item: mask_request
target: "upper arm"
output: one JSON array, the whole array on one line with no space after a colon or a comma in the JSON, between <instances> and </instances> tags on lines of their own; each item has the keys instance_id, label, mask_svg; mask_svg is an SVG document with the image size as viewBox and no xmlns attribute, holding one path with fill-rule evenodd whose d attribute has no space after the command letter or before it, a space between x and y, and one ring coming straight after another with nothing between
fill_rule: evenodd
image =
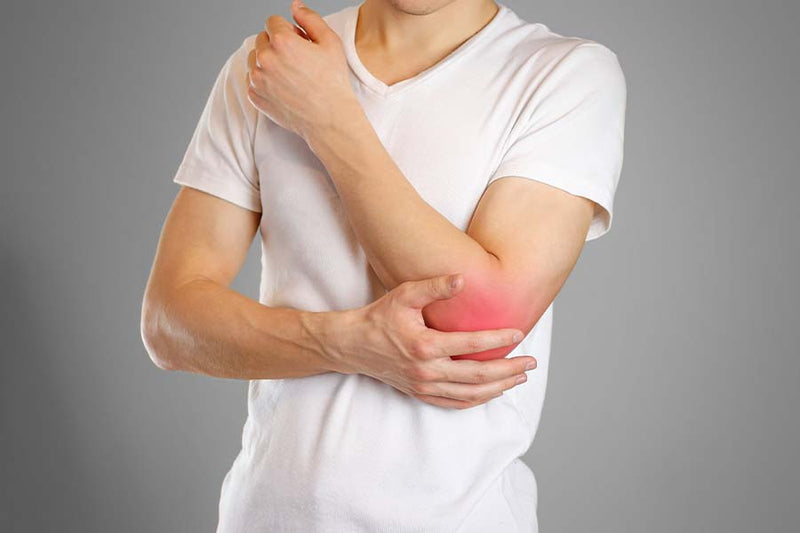
<instances>
[{"instance_id":1,"label":"upper arm","mask_svg":"<svg viewBox=\"0 0 800 533\"><path fill-rule=\"evenodd\" d=\"M467 232L487 250L499 258L501 279L513 288L514 297L523 298L525 324L531 328L553 300L577 261L584 242L598 238L609 231L613 216L613 201L622 168L627 88L625 78L616 54L600 43L582 42L557 58L555 65L537 84L516 123L511 142L497 167L491 176Z\"/></svg>"},{"instance_id":2,"label":"upper arm","mask_svg":"<svg viewBox=\"0 0 800 533\"><path fill-rule=\"evenodd\" d=\"M616 55L604 46L594 42L578 44L553 62L557 65L538 81L515 123L509 142L496 169L492 172L466 232L497 260L465 266L468 282L458 300L449 304L433 304L426 317L440 329L474 329L514 327L528 333L553 301L577 261L584 242L600 237L608 231L612 220L613 200L621 171L626 100L626 82Z\"/></svg>"},{"instance_id":3,"label":"upper arm","mask_svg":"<svg viewBox=\"0 0 800 533\"><path fill-rule=\"evenodd\" d=\"M170 289L196 278L210 279L226 286L233 280L241 267L260 221L261 206L259 177L253 149L259 113L247 100L247 55L255 40L253 35L247 37L227 59L219 71L180 164L172 181L181 186L164 224L147 292L148 297L154 295L157 289Z\"/></svg>"},{"instance_id":4,"label":"upper arm","mask_svg":"<svg viewBox=\"0 0 800 533\"><path fill-rule=\"evenodd\" d=\"M576 263L583 246L595 209L595 202L534 180L510 176L494 182L488 187L478 205L468 228L467 233L498 259L497 277L503 280L502 286L510 288L503 295L506 306L517 309L516 324L510 325L529 332L553 300Z\"/></svg>"},{"instance_id":5,"label":"upper arm","mask_svg":"<svg viewBox=\"0 0 800 533\"><path fill-rule=\"evenodd\" d=\"M190 187L181 187L166 218L161 234L146 290L146 298L165 294L185 283L197 279L211 280L228 287L240 270L259 225L260 213L249 210L225 200Z\"/></svg>"}]
</instances>

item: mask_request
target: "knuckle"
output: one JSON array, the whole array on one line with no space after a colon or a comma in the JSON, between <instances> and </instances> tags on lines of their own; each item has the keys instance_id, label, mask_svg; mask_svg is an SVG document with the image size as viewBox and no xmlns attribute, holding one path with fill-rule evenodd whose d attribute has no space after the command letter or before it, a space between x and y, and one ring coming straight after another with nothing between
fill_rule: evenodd
<instances>
[{"instance_id":1,"label":"knuckle","mask_svg":"<svg viewBox=\"0 0 800 533\"><path fill-rule=\"evenodd\" d=\"M260 66L263 70L268 65L269 61L269 54L267 54L265 49L259 49L254 52L254 57L256 61L256 66Z\"/></svg>"},{"instance_id":2,"label":"knuckle","mask_svg":"<svg viewBox=\"0 0 800 533\"><path fill-rule=\"evenodd\" d=\"M407 298L411 296L414 288L414 283L411 281L403 281L394 288L390 293L401 300L405 300Z\"/></svg>"},{"instance_id":3,"label":"knuckle","mask_svg":"<svg viewBox=\"0 0 800 533\"><path fill-rule=\"evenodd\" d=\"M413 391L417 394L422 395L430 395L434 392L429 384L422 382L414 382L411 386Z\"/></svg>"},{"instance_id":4,"label":"knuckle","mask_svg":"<svg viewBox=\"0 0 800 533\"><path fill-rule=\"evenodd\" d=\"M279 50L283 49L291 42L290 39L291 36L286 32L276 32L271 38L271 43L274 49Z\"/></svg>"},{"instance_id":5,"label":"knuckle","mask_svg":"<svg viewBox=\"0 0 800 533\"><path fill-rule=\"evenodd\" d=\"M421 381L419 378L419 366L415 364L409 364L403 371L403 373L412 386L417 383Z\"/></svg>"},{"instance_id":6,"label":"knuckle","mask_svg":"<svg viewBox=\"0 0 800 533\"><path fill-rule=\"evenodd\" d=\"M438 277L436 278L432 278L428 280L428 288L431 294L438 296L441 296L447 293L446 283L447 277Z\"/></svg>"},{"instance_id":7,"label":"knuckle","mask_svg":"<svg viewBox=\"0 0 800 533\"><path fill-rule=\"evenodd\" d=\"M435 294L439 294L439 286L440 284L438 278L430 278L425 280L426 289L428 293Z\"/></svg>"},{"instance_id":8,"label":"knuckle","mask_svg":"<svg viewBox=\"0 0 800 533\"><path fill-rule=\"evenodd\" d=\"M451 381L448 376L448 372L442 369L431 369L429 372L430 381L440 382Z\"/></svg>"},{"instance_id":9,"label":"knuckle","mask_svg":"<svg viewBox=\"0 0 800 533\"><path fill-rule=\"evenodd\" d=\"M422 286L418 281L414 280L406 280L401 285L402 289L401 293L405 296L410 297L414 297L419 290Z\"/></svg>"},{"instance_id":10,"label":"knuckle","mask_svg":"<svg viewBox=\"0 0 800 533\"><path fill-rule=\"evenodd\" d=\"M477 383L481 384L486 383L489 381L489 377L484 371L480 370L478 370L475 374L475 383Z\"/></svg>"},{"instance_id":11,"label":"knuckle","mask_svg":"<svg viewBox=\"0 0 800 533\"><path fill-rule=\"evenodd\" d=\"M432 381L432 373L426 366L418 364L414 364L416 365L411 365L408 371L408 374L412 381L416 383L421 383L425 382Z\"/></svg>"},{"instance_id":12,"label":"knuckle","mask_svg":"<svg viewBox=\"0 0 800 533\"><path fill-rule=\"evenodd\" d=\"M468 340L468 348L470 351L470 353L474 353L478 351L482 348L482 344L479 338L477 337L473 337Z\"/></svg>"},{"instance_id":13,"label":"knuckle","mask_svg":"<svg viewBox=\"0 0 800 533\"><path fill-rule=\"evenodd\" d=\"M411 353L414 357L421 358L426 358L430 357L433 348L431 343L428 339L421 337L417 337L412 341L411 348Z\"/></svg>"}]
</instances>

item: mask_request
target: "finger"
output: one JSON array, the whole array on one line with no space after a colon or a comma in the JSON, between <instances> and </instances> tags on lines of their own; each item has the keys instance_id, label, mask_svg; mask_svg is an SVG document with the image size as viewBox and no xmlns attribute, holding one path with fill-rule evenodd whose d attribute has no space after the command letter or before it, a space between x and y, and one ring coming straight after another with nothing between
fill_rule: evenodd
<instances>
[{"instance_id":1,"label":"finger","mask_svg":"<svg viewBox=\"0 0 800 533\"><path fill-rule=\"evenodd\" d=\"M257 65L257 54L254 48L248 55L248 69L246 76L248 90L253 92L255 96L258 95L257 89L258 88L254 79L259 78L262 83L266 77L260 76L259 75L263 74L263 70ZM251 103L255 103L252 100Z\"/></svg>"},{"instance_id":2,"label":"finger","mask_svg":"<svg viewBox=\"0 0 800 533\"><path fill-rule=\"evenodd\" d=\"M464 409L477 406L479 403L469 402L439 396L420 394L413 394L412 396L429 404L442 407L460 409ZM497 396L503 395L501 394Z\"/></svg>"},{"instance_id":3,"label":"finger","mask_svg":"<svg viewBox=\"0 0 800 533\"><path fill-rule=\"evenodd\" d=\"M255 49L260 49L267 48L270 42L269 34L265 31L261 31L256 35L255 44Z\"/></svg>"},{"instance_id":4,"label":"finger","mask_svg":"<svg viewBox=\"0 0 800 533\"><path fill-rule=\"evenodd\" d=\"M464 284L463 276L459 274L445 275L419 280L410 280L402 283L402 288L399 295L403 303L409 306L417 309L421 309L430 303L436 300L448 299L456 294L460 291Z\"/></svg>"},{"instance_id":5,"label":"finger","mask_svg":"<svg viewBox=\"0 0 800 533\"><path fill-rule=\"evenodd\" d=\"M433 396L439 396L467 402L484 402L523 382L527 381L527 375L523 374L525 373L486 383L474 384L469 384L453 382L431 382L423 384L425 390L419 391L421 393Z\"/></svg>"},{"instance_id":6,"label":"finger","mask_svg":"<svg viewBox=\"0 0 800 533\"><path fill-rule=\"evenodd\" d=\"M250 85L248 86L247 97L250 103L257 109L265 113L267 112L268 106L268 101L262 97L252 85L252 82L249 82ZM249 79L249 72L248 74L248 81Z\"/></svg>"},{"instance_id":7,"label":"finger","mask_svg":"<svg viewBox=\"0 0 800 533\"><path fill-rule=\"evenodd\" d=\"M294 25L283 17L278 15L272 15L267 18L265 25L265 29L271 42L274 41L277 35L285 32L295 34Z\"/></svg>"},{"instance_id":8,"label":"finger","mask_svg":"<svg viewBox=\"0 0 800 533\"><path fill-rule=\"evenodd\" d=\"M255 66L262 67L261 63L259 60L259 55L264 54L266 50L269 50L269 46L270 42L269 37L266 31L262 31L257 34L254 45L254 50Z\"/></svg>"},{"instance_id":9,"label":"finger","mask_svg":"<svg viewBox=\"0 0 800 533\"><path fill-rule=\"evenodd\" d=\"M248 55L248 73L254 72L260 68L258 64L257 58L257 54L256 49L251 49Z\"/></svg>"},{"instance_id":10,"label":"finger","mask_svg":"<svg viewBox=\"0 0 800 533\"><path fill-rule=\"evenodd\" d=\"M512 328L472 331L441 331L430 328L431 344L439 350L438 357L451 356L474 353L511 345L519 342L524 335L520 330Z\"/></svg>"},{"instance_id":11,"label":"finger","mask_svg":"<svg viewBox=\"0 0 800 533\"><path fill-rule=\"evenodd\" d=\"M510 358L503 358L485 361L478 361L466 359L460 360L454 360L442 359L440 363L435 363L435 367L440 371L443 378L438 381L477 384L494 382L520 375L537 367L537 360L530 356L519 356ZM531 364L531 369L526 367Z\"/></svg>"},{"instance_id":12,"label":"finger","mask_svg":"<svg viewBox=\"0 0 800 533\"><path fill-rule=\"evenodd\" d=\"M293 17L313 42L323 44L327 42L332 36L332 30L320 14L314 10L306 6L301 1L295 0L291 2L291 11Z\"/></svg>"},{"instance_id":13,"label":"finger","mask_svg":"<svg viewBox=\"0 0 800 533\"><path fill-rule=\"evenodd\" d=\"M310 37L306 34L304 30L296 25L293 25L293 28L296 34L306 40L311 41Z\"/></svg>"}]
</instances>

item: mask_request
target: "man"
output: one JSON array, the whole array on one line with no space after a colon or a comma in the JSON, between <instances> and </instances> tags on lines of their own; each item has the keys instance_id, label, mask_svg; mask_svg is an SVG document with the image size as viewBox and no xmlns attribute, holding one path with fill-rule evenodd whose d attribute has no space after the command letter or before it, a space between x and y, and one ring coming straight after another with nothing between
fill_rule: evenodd
<instances>
[{"instance_id":1,"label":"man","mask_svg":"<svg viewBox=\"0 0 800 533\"><path fill-rule=\"evenodd\" d=\"M164 226L143 304L142 333L148 352L159 367L250 380L242 448L222 484L217 531L388 532L537 532L535 478L520 458L533 442L544 398L552 323L552 302L578 259L583 244L608 232L622 160L626 85L616 54L598 42L556 34L540 23L527 23L506 6L489 0L366 0L325 16L295 2L290 9L297 26L278 16L268 17L264 32L247 37L222 68L174 180L182 186ZM257 229L262 233L262 269L258 303L229 289Z\"/></svg>"}]
</instances>

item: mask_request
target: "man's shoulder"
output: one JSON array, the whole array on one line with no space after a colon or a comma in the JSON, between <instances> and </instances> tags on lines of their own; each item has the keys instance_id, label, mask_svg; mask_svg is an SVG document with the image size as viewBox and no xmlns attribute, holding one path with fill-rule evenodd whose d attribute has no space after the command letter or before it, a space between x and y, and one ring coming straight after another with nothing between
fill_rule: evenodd
<instances>
[{"instance_id":1,"label":"man's shoulder","mask_svg":"<svg viewBox=\"0 0 800 533\"><path fill-rule=\"evenodd\" d=\"M322 16L323 20L341 37L345 26L351 15L353 15L354 10L357 10L358 5L348 5L348 6Z\"/></svg>"},{"instance_id":2,"label":"man's shoulder","mask_svg":"<svg viewBox=\"0 0 800 533\"><path fill-rule=\"evenodd\" d=\"M578 55L597 56L616 56L616 53L603 43L587 37L556 32L542 21L530 21L523 18L510 8L503 30L497 39L494 48L504 54L508 61L518 67L523 63L534 63L540 66L554 65L579 49Z\"/></svg>"}]
</instances>

